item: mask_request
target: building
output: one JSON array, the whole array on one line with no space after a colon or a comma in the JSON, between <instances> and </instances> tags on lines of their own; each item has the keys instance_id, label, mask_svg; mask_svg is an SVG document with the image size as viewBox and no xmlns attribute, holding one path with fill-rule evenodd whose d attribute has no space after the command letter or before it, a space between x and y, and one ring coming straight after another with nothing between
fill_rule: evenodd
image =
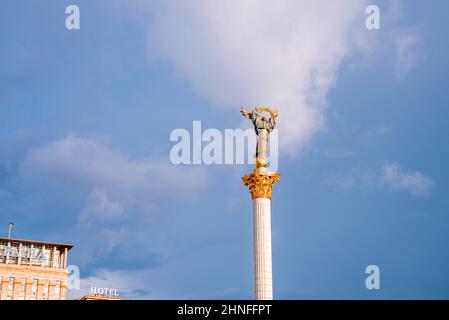
<instances>
[{"instance_id":1,"label":"building","mask_svg":"<svg viewBox=\"0 0 449 320\"><path fill-rule=\"evenodd\" d=\"M68 276L67 267L67 263L68 251L74 246L67 244L57 243L17 239L0 237L0 300L65 300L67 296L67 280Z\"/></svg>"}]
</instances>

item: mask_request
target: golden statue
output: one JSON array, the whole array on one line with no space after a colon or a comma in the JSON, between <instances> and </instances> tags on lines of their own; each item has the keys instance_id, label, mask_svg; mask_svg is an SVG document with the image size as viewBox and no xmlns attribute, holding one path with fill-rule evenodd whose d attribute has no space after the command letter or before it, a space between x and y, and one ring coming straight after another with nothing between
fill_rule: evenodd
<instances>
[{"instance_id":1,"label":"golden statue","mask_svg":"<svg viewBox=\"0 0 449 320\"><path fill-rule=\"evenodd\" d=\"M241 108L241 112L244 117L251 120L253 123L257 137L256 154L256 168L265 168L267 163L267 151L269 135L271 131L275 128L275 123L278 113L268 107L264 106L262 107L254 108L250 113L243 107ZM262 114L262 112L266 112L270 114L270 117L268 118Z\"/></svg>"},{"instance_id":2,"label":"golden statue","mask_svg":"<svg viewBox=\"0 0 449 320\"><path fill-rule=\"evenodd\" d=\"M278 113L268 107L264 106L262 107L254 108L250 113L243 107L241 108L241 112L244 117L252 121L257 135L256 156L255 168L253 172L242 177L243 183L248 186L253 199L264 198L271 199L273 187L274 183L278 182L280 177L280 173L268 171L266 167L267 165L267 151L269 135L275 127L275 123ZM270 114L270 117L266 117L263 112Z\"/></svg>"}]
</instances>

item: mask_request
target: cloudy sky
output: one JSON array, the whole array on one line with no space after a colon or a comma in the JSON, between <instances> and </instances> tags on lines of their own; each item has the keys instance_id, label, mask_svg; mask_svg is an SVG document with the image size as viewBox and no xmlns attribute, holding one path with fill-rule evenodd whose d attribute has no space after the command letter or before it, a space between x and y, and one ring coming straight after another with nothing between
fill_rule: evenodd
<instances>
[{"instance_id":1,"label":"cloudy sky","mask_svg":"<svg viewBox=\"0 0 449 320\"><path fill-rule=\"evenodd\" d=\"M83 295L90 286L117 287L123 297L157 299L250 299L252 295L252 248L251 199L239 177L252 170L250 165L173 165L170 160L172 130L183 127L191 133L193 120L201 121L203 129L250 128L239 113L241 106L271 105L279 109L279 170L282 176L272 199L273 263L275 299L338 298L449 298L449 211L448 89L449 47L447 39L449 4L445 1L358 0L206 1L81 0L71 1L35 1L12 1L2 4L0 16L0 234L6 235L9 221L15 222L14 237L74 243L69 262L81 270L81 289L69 292L72 299ZM377 264L381 272L381 290L365 289L365 266ZM80 6L81 30L67 30L65 8L71 4ZM365 8L372 3L380 8L380 30L367 30Z\"/></svg>"}]
</instances>

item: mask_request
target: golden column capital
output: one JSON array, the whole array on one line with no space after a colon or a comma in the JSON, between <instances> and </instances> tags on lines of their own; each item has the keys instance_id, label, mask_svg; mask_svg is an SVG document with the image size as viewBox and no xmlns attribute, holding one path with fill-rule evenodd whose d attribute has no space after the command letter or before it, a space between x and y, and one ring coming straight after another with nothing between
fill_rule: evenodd
<instances>
[{"instance_id":1,"label":"golden column capital","mask_svg":"<svg viewBox=\"0 0 449 320\"><path fill-rule=\"evenodd\" d=\"M279 181L280 177L280 172L262 172L257 169L256 168L253 172L241 178L245 186L249 186L250 194L251 192L252 199L262 198L266 198L271 199L272 195L272 191L274 183Z\"/></svg>"}]
</instances>

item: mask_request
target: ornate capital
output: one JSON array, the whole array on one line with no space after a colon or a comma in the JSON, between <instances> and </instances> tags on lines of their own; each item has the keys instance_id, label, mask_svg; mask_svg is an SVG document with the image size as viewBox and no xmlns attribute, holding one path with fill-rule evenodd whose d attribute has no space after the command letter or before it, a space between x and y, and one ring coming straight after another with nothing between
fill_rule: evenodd
<instances>
[{"instance_id":1,"label":"ornate capital","mask_svg":"<svg viewBox=\"0 0 449 320\"><path fill-rule=\"evenodd\" d=\"M248 186L253 199L260 198L266 198L271 199L272 195L272 191L274 183L279 181L280 176L280 172L260 172L257 168L253 172L241 178L244 184L244 185Z\"/></svg>"}]
</instances>

